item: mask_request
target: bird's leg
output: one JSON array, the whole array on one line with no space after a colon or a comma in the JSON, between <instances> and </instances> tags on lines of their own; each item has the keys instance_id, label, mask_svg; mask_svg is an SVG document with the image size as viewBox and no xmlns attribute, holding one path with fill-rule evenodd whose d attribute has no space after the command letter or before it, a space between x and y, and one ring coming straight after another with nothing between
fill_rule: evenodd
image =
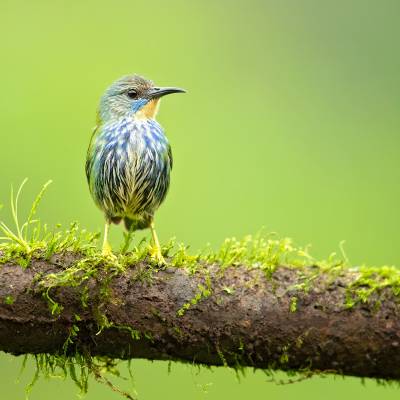
<instances>
[{"instance_id":1,"label":"bird's leg","mask_svg":"<svg viewBox=\"0 0 400 400\"><path fill-rule=\"evenodd\" d=\"M111 223L107 220L105 224L104 235L104 237L102 249L102 255L104 256L108 256L112 255L112 249L108 241L108 236L110 224Z\"/></svg>"},{"instance_id":2,"label":"bird's leg","mask_svg":"<svg viewBox=\"0 0 400 400\"><path fill-rule=\"evenodd\" d=\"M163 256L162 255L161 248L157 234L155 229L154 220L151 220L150 227L152 236L153 244L153 249L152 254L160 264L165 264L165 260Z\"/></svg>"}]
</instances>

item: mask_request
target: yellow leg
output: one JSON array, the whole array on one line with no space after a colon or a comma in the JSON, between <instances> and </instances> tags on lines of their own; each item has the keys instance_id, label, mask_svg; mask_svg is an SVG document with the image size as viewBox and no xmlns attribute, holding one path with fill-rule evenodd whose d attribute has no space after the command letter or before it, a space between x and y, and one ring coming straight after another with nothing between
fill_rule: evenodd
<instances>
[{"instance_id":1,"label":"yellow leg","mask_svg":"<svg viewBox=\"0 0 400 400\"><path fill-rule=\"evenodd\" d=\"M110 225L108 221L106 221L105 226L104 233L104 237L102 249L102 255L104 256L108 256L112 255L112 249L108 241L108 237L109 229Z\"/></svg>"},{"instance_id":2,"label":"yellow leg","mask_svg":"<svg viewBox=\"0 0 400 400\"><path fill-rule=\"evenodd\" d=\"M154 221L152 221L150 225L151 232L153 241L154 248L153 249L153 254L152 254L160 264L165 264L165 260L162 255L161 251L161 247L159 241L155 228Z\"/></svg>"}]
</instances>

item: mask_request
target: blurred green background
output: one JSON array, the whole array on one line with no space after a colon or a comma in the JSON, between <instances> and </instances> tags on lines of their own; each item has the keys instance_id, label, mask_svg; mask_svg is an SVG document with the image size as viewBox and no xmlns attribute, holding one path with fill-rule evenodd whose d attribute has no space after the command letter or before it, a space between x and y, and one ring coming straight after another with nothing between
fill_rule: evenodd
<instances>
[{"instance_id":1,"label":"blurred green background","mask_svg":"<svg viewBox=\"0 0 400 400\"><path fill-rule=\"evenodd\" d=\"M312 242L315 257L324 257L338 248L339 241L346 240L346 252L352 264L400 265L399 242L400 211L399 114L400 73L400 2L396 0L359 0L191 1L185 0L121 1L0 0L0 65L1 79L0 102L0 200L6 204L0 216L9 221L8 198L11 184L18 185L26 175L30 179L21 201L24 210L47 179L55 180L38 213L50 224L78 221L89 230L102 230L103 219L88 194L84 173L84 159L100 95L111 82L122 75L135 72L150 78L160 85L177 85L188 89L189 93L164 99L158 119L165 128L173 148L175 162L169 196L157 215L158 232L164 242L173 236L197 249L209 242L215 247L226 237L253 233L263 226L304 245ZM295 385L279 386L269 382L261 372L249 374L239 382L232 371L221 368L208 371L174 363L170 375L164 362L134 361L133 366L140 399L240 399L244 398L317 399L355 398L398 398L398 389L377 386L372 380L363 386L358 379L315 378ZM0 355L1 399L24 399L24 387L33 373L31 366L15 384L22 359ZM68 381L41 382L32 390L31 399L74 399L77 389ZM93 382L87 399L119 399L107 389ZM121 228L113 228L112 241L116 247L121 240Z\"/></svg>"}]
</instances>

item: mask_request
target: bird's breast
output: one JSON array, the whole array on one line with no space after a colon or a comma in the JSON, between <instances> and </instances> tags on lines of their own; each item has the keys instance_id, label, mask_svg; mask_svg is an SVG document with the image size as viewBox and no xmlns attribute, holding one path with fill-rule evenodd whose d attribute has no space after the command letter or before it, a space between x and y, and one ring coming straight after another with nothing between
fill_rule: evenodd
<instances>
[{"instance_id":1,"label":"bird's breast","mask_svg":"<svg viewBox=\"0 0 400 400\"><path fill-rule=\"evenodd\" d=\"M114 208L116 213L122 213L128 208L136 211L146 207L157 207L164 197L169 186L169 175L172 161L170 155L169 144L160 125L154 120L142 120L124 119L119 121L104 125L95 140L92 147L93 155L92 176L93 192L101 204L103 208Z\"/></svg>"},{"instance_id":2,"label":"bird's breast","mask_svg":"<svg viewBox=\"0 0 400 400\"><path fill-rule=\"evenodd\" d=\"M151 150L158 151L156 150L162 151L169 145L161 126L154 120L135 120L123 119L122 121L104 126L101 133L98 138L97 142L100 147L104 147L111 151L113 150L118 151L129 150L134 152Z\"/></svg>"},{"instance_id":3,"label":"bird's breast","mask_svg":"<svg viewBox=\"0 0 400 400\"><path fill-rule=\"evenodd\" d=\"M94 145L94 155L100 165L107 163L112 165L114 169L118 169L125 168L127 162L131 169L140 166L141 163L163 163L168 152L169 144L160 125L154 120L132 120L124 119L115 123L105 125L96 139Z\"/></svg>"}]
</instances>

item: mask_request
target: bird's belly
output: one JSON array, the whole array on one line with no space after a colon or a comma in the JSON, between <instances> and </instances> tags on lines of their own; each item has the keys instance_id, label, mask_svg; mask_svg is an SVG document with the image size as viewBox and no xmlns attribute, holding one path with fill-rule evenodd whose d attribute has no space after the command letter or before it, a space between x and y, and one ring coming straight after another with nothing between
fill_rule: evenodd
<instances>
[{"instance_id":1,"label":"bird's belly","mask_svg":"<svg viewBox=\"0 0 400 400\"><path fill-rule=\"evenodd\" d=\"M164 199L168 189L170 180L170 165L168 157L168 150L162 146L151 147L146 145L134 151L133 160L130 178L132 182L132 186L129 192L130 195L126 210L128 216L133 216L144 212L152 214L159 206Z\"/></svg>"},{"instance_id":2,"label":"bird's belly","mask_svg":"<svg viewBox=\"0 0 400 400\"><path fill-rule=\"evenodd\" d=\"M168 141L156 141L145 135L136 134L125 137L119 137L115 140L109 140L106 144L100 141L101 145L96 147L95 161L93 165L94 173L94 188L93 192L96 202L108 217L127 217L135 218L143 214L152 215L164 199L169 186L170 176L170 162L168 154Z\"/></svg>"}]
</instances>

